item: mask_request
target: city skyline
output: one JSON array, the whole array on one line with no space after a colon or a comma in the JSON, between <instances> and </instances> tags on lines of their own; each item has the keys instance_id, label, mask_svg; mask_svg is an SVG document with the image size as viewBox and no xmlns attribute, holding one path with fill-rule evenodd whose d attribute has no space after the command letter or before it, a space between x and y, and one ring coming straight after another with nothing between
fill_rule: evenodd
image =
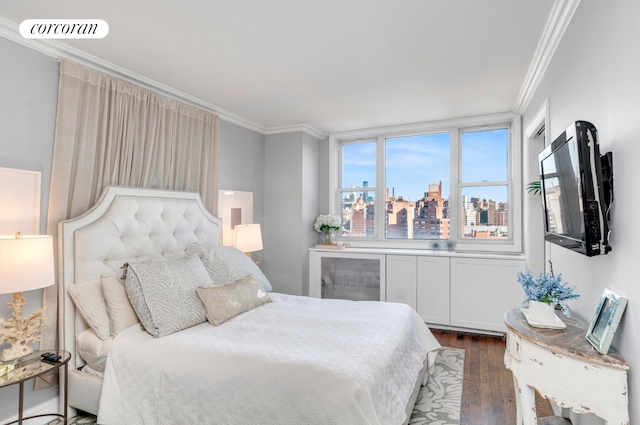
<instances>
[{"instance_id":1,"label":"city skyline","mask_svg":"<svg viewBox=\"0 0 640 425\"><path fill-rule=\"evenodd\" d=\"M385 217L385 239L450 239L450 202L442 196L442 183L431 183L427 194L422 200L412 201L387 194L384 201ZM472 197L465 199L460 207L462 212L459 224L463 238L508 238L508 204L489 199ZM343 231L345 235L363 237L375 235L376 212L374 206L375 202L362 195L362 192L353 191L343 197L342 206Z\"/></svg>"}]
</instances>

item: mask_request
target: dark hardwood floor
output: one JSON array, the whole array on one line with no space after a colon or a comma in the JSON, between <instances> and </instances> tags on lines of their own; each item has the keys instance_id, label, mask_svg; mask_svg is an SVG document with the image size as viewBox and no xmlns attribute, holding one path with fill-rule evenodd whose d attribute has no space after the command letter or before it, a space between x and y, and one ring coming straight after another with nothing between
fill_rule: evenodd
<instances>
[{"instance_id":1,"label":"dark hardwood floor","mask_svg":"<svg viewBox=\"0 0 640 425\"><path fill-rule=\"evenodd\" d=\"M516 423L516 405L512 375L510 371L505 368L503 359L506 345L505 340L501 337L432 329L433 333L442 346L465 349L464 377L460 425L512 425ZM537 397L537 417L552 416L553 412L548 401Z\"/></svg>"}]
</instances>

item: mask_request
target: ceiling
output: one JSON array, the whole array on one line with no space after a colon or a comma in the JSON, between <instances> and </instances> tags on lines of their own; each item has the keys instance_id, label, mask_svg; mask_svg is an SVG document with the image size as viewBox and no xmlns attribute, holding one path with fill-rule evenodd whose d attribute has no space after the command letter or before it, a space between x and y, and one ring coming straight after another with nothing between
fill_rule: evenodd
<instances>
[{"instance_id":1,"label":"ceiling","mask_svg":"<svg viewBox=\"0 0 640 425\"><path fill-rule=\"evenodd\" d=\"M109 34L102 40L56 40L57 45L79 50L116 69L121 69L158 87L166 87L208 109L267 133L289 126L305 124L321 133L325 133L511 111L515 109L555 0L180 0L50 0L1 0L0 17L16 26L26 18L84 18L103 19L109 24Z\"/></svg>"}]
</instances>

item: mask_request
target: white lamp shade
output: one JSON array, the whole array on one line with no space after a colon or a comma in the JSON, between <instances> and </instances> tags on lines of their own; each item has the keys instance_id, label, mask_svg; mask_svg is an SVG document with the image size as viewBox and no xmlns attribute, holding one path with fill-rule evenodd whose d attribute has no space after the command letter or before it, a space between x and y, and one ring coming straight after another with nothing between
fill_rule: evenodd
<instances>
[{"instance_id":1,"label":"white lamp shade","mask_svg":"<svg viewBox=\"0 0 640 425\"><path fill-rule=\"evenodd\" d=\"M55 279L52 237L47 235L27 235L22 237L10 236L0 236L0 293L5 294L27 291L41 288L55 284Z\"/></svg>"},{"instance_id":2,"label":"white lamp shade","mask_svg":"<svg viewBox=\"0 0 640 425\"><path fill-rule=\"evenodd\" d=\"M260 224L244 224L244 225L235 225L235 247L244 253L258 251L263 249L261 234Z\"/></svg>"}]
</instances>

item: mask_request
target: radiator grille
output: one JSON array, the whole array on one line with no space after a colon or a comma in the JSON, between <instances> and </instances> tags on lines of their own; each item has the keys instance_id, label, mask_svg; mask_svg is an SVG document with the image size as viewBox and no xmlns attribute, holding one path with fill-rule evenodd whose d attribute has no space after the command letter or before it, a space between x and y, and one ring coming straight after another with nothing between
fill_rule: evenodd
<instances>
[{"instance_id":1,"label":"radiator grille","mask_svg":"<svg viewBox=\"0 0 640 425\"><path fill-rule=\"evenodd\" d=\"M361 259L330 257L323 257L321 260L321 268L322 298L336 298L360 300L380 300L380 260L376 259Z\"/></svg>"}]
</instances>

